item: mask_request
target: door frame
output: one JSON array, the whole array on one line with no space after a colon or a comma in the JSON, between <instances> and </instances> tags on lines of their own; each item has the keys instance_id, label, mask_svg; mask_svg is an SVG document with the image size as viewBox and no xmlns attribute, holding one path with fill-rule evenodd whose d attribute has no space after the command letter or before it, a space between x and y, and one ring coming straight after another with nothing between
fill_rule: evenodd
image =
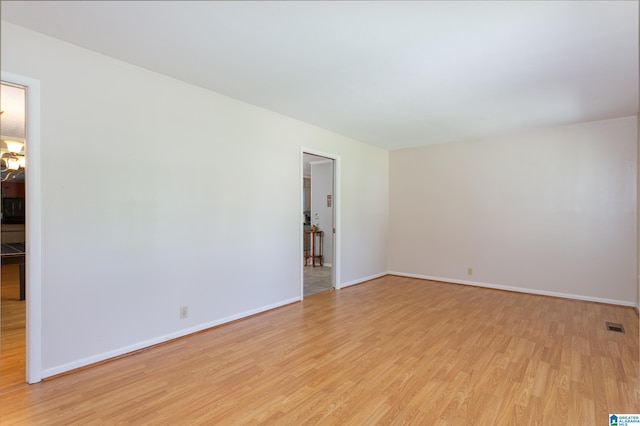
<instances>
[{"instance_id":1,"label":"door frame","mask_svg":"<svg viewBox=\"0 0 640 426\"><path fill-rule=\"evenodd\" d=\"M40 382L42 378L42 299L41 295L42 285L42 245L41 172L41 102L40 81L35 79L8 72L0 71L0 81L25 87L26 95L26 135L25 155L27 163L25 170L26 206L25 225L26 241L26 263L25 267L26 281L26 380L29 384Z\"/></svg>"},{"instance_id":2,"label":"door frame","mask_svg":"<svg viewBox=\"0 0 640 426\"><path fill-rule=\"evenodd\" d=\"M327 158L333 161L333 223L335 230L333 237L332 281L332 287L338 291L341 287L341 282L340 278L341 274L341 217L340 212L341 200L340 196L341 180L341 161L340 156L310 148L305 147L301 147L300 156L300 174L299 178L300 192L300 215L297 217L302 217L304 213L304 154L310 154ZM301 262L298 262L300 266L300 283L301 299L304 299L304 267ZM302 253L304 249L304 225L300 222L300 249L297 253Z\"/></svg>"}]
</instances>

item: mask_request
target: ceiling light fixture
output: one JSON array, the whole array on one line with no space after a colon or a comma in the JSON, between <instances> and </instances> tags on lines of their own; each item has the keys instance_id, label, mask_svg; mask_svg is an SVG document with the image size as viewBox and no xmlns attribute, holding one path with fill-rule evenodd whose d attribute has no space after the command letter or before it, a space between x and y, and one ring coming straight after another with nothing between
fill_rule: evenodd
<instances>
[{"instance_id":1,"label":"ceiling light fixture","mask_svg":"<svg viewBox=\"0 0 640 426\"><path fill-rule=\"evenodd\" d=\"M3 152L0 158L0 163L1 181L9 181L24 180L24 171L26 163L25 157L22 153L25 143L19 141L8 139L2 141L6 144L7 152Z\"/></svg>"},{"instance_id":2,"label":"ceiling light fixture","mask_svg":"<svg viewBox=\"0 0 640 426\"><path fill-rule=\"evenodd\" d=\"M20 154L24 146L24 143L18 141L12 140L4 140L5 143L9 152L16 155Z\"/></svg>"}]
</instances>

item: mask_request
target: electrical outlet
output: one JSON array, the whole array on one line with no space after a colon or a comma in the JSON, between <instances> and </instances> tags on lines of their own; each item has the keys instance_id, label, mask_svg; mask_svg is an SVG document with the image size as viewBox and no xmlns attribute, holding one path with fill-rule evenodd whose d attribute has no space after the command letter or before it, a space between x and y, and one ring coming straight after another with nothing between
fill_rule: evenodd
<instances>
[{"instance_id":1,"label":"electrical outlet","mask_svg":"<svg viewBox=\"0 0 640 426\"><path fill-rule=\"evenodd\" d=\"M472 275L473 274L473 270L470 266L468 269L468 275Z\"/></svg>"},{"instance_id":2,"label":"electrical outlet","mask_svg":"<svg viewBox=\"0 0 640 426\"><path fill-rule=\"evenodd\" d=\"M188 316L188 306L185 305L180 307L180 319L186 319Z\"/></svg>"}]
</instances>

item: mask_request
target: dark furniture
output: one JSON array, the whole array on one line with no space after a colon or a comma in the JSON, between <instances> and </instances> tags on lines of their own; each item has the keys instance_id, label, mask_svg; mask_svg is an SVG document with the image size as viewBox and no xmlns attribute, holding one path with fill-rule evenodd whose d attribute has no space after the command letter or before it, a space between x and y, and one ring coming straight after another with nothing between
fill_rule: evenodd
<instances>
[{"instance_id":1,"label":"dark furniture","mask_svg":"<svg viewBox=\"0 0 640 426\"><path fill-rule=\"evenodd\" d=\"M20 300L25 300L26 293L25 276L25 243L1 243L1 265L18 264L20 269Z\"/></svg>"},{"instance_id":2,"label":"dark furniture","mask_svg":"<svg viewBox=\"0 0 640 426\"><path fill-rule=\"evenodd\" d=\"M315 263L317 258L319 260L320 266L323 266L323 231L305 231L305 240L304 265L307 266L307 260L310 259L312 260L312 266L315 267L316 265Z\"/></svg>"}]
</instances>

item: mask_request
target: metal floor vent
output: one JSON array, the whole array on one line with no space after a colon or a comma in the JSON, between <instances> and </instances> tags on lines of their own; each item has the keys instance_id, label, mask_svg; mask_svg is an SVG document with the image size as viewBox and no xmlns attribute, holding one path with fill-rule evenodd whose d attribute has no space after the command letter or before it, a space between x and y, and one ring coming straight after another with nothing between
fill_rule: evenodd
<instances>
[{"instance_id":1,"label":"metal floor vent","mask_svg":"<svg viewBox=\"0 0 640 426\"><path fill-rule=\"evenodd\" d=\"M606 324L607 330L615 332L624 333L625 333L623 324L608 322Z\"/></svg>"}]
</instances>

